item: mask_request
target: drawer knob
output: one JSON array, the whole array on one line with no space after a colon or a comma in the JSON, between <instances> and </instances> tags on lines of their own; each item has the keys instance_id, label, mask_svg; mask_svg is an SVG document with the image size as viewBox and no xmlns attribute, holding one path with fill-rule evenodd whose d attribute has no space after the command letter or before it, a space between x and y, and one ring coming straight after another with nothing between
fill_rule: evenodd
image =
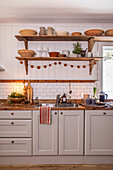
<instances>
[{"instance_id":1,"label":"drawer knob","mask_svg":"<svg viewBox=\"0 0 113 170\"><path fill-rule=\"evenodd\" d=\"M55 112L55 115L57 115L57 112Z\"/></svg>"},{"instance_id":2,"label":"drawer knob","mask_svg":"<svg viewBox=\"0 0 113 170\"><path fill-rule=\"evenodd\" d=\"M14 122L11 122L11 125L14 125Z\"/></svg>"},{"instance_id":3,"label":"drawer knob","mask_svg":"<svg viewBox=\"0 0 113 170\"><path fill-rule=\"evenodd\" d=\"M12 115L14 115L13 111L11 114Z\"/></svg>"},{"instance_id":4,"label":"drawer knob","mask_svg":"<svg viewBox=\"0 0 113 170\"><path fill-rule=\"evenodd\" d=\"M106 115L106 112L103 112L104 115Z\"/></svg>"},{"instance_id":5,"label":"drawer knob","mask_svg":"<svg viewBox=\"0 0 113 170\"><path fill-rule=\"evenodd\" d=\"M63 113L64 112L61 112L61 116Z\"/></svg>"},{"instance_id":6,"label":"drawer knob","mask_svg":"<svg viewBox=\"0 0 113 170\"><path fill-rule=\"evenodd\" d=\"M11 143L14 143L14 141L11 141Z\"/></svg>"}]
</instances>

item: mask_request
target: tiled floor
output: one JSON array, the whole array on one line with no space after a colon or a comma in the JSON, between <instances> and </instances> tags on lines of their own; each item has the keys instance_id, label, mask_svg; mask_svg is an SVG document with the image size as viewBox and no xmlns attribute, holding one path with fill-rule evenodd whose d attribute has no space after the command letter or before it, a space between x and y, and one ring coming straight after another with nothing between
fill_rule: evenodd
<instances>
[{"instance_id":1,"label":"tiled floor","mask_svg":"<svg viewBox=\"0 0 113 170\"><path fill-rule=\"evenodd\" d=\"M113 170L113 164L111 165L38 165L40 166L36 165L38 166L34 165L26 166L25 165L21 166L17 165L18 166L13 165L15 166L10 165L8 166L0 166L0 170Z\"/></svg>"}]
</instances>

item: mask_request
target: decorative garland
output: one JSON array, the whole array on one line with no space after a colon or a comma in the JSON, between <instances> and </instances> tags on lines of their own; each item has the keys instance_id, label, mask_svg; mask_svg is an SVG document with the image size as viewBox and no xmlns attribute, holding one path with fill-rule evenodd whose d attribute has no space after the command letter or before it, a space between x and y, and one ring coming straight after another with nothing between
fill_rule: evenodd
<instances>
[{"instance_id":1,"label":"decorative garland","mask_svg":"<svg viewBox=\"0 0 113 170\"><path fill-rule=\"evenodd\" d=\"M36 66L37 70L38 69L50 67L53 65L56 65L54 66L59 65L63 65L65 67L70 66L71 68L75 68L75 67L79 69L80 67L81 69L81 67L85 69L86 67L90 65L91 64L85 65L77 65L71 64L71 65L66 63L60 62L53 62L55 63L50 63L45 65L39 66L40 65ZM29 68L34 68L35 66L32 64L27 65L31 67ZM20 61L20 64L23 64L23 61ZM93 63L96 65L96 62Z\"/></svg>"}]
</instances>

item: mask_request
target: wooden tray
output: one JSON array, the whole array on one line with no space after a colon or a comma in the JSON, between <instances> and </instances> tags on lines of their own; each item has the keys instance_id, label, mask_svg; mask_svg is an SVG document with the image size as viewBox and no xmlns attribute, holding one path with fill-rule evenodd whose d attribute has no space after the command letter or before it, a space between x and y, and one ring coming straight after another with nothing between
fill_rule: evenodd
<instances>
[{"instance_id":1,"label":"wooden tray","mask_svg":"<svg viewBox=\"0 0 113 170\"><path fill-rule=\"evenodd\" d=\"M104 108L106 106L104 105L88 105L82 104L82 106L90 108Z\"/></svg>"}]
</instances>

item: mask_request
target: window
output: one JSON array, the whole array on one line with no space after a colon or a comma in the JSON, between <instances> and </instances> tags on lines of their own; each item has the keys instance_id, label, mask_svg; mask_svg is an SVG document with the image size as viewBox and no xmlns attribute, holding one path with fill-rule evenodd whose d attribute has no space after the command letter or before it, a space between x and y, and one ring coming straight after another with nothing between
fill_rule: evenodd
<instances>
[{"instance_id":1,"label":"window","mask_svg":"<svg viewBox=\"0 0 113 170\"><path fill-rule=\"evenodd\" d=\"M113 99L113 46L103 46L103 58L104 56L103 63L103 91L108 94L108 99Z\"/></svg>"}]
</instances>

